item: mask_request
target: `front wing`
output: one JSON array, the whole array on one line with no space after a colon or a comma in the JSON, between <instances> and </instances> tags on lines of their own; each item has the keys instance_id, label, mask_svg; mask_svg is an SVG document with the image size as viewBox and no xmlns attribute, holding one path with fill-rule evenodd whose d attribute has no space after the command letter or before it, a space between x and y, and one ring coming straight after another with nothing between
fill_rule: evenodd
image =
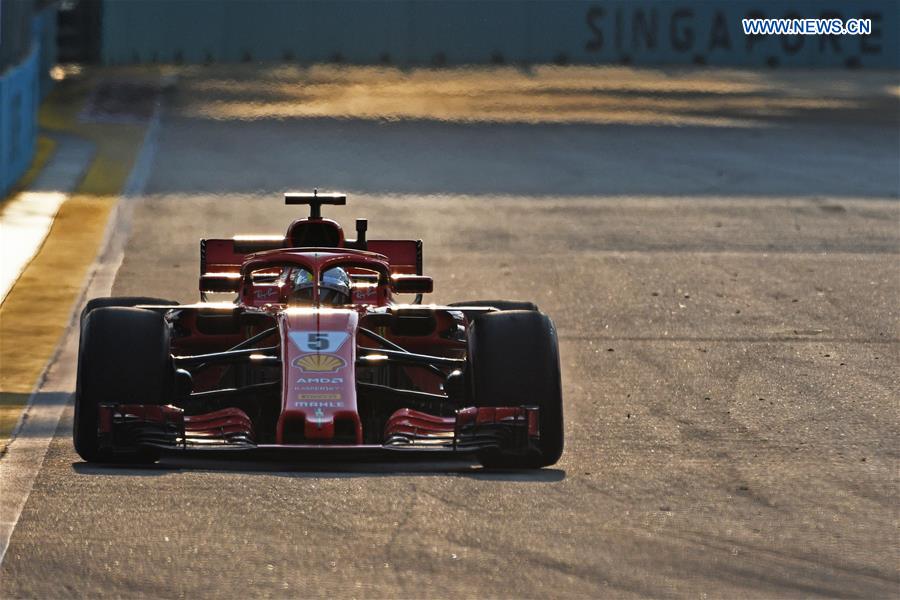
<instances>
[{"instance_id":1,"label":"front wing","mask_svg":"<svg viewBox=\"0 0 900 600\"><path fill-rule=\"evenodd\" d=\"M185 415L182 409L168 405L104 404L99 407L99 442L102 450L125 455L147 448L182 452L219 450L311 451L341 453L359 451L374 453L411 451L472 454L487 450L495 450L514 455L527 455L538 451L539 437L539 408L530 406L508 407L471 407L457 410L455 416L441 417L410 409L399 409L387 420L382 444L345 445L329 444L258 444L251 420L238 408L228 408L201 415Z\"/></svg>"}]
</instances>

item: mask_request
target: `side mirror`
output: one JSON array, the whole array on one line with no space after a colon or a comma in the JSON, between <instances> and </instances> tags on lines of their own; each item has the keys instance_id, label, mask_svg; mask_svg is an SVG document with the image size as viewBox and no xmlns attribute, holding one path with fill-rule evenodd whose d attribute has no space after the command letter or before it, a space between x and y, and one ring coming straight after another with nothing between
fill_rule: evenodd
<instances>
[{"instance_id":1,"label":"side mirror","mask_svg":"<svg viewBox=\"0 0 900 600\"><path fill-rule=\"evenodd\" d=\"M433 290L433 280L430 276L414 275L396 274L391 276L391 288L394 293L409 293L416 294L431 293Z\"/></svg>"},{"instance_id":2,"label":"side mirror","mask_svg":"<svg viewBox=\"0 0 900 600\"><path fill-rule=\"evenodd\" d=\"M201 292L209 292L220 293L237 292L240 290L242 278L240 273L206 273L201 275L199 287Z\"/></svg>"}]
</instances>

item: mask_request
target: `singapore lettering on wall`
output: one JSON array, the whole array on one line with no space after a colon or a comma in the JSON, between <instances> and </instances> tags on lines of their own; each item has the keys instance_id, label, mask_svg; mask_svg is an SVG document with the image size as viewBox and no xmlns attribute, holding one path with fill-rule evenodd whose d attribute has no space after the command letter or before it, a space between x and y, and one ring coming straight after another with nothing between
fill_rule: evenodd
<instances>
[{"instance_id":1,"label":"singapore lettering on wall","mask_svg":"<svg viewBox=\"0 0 900 600\"><path fill-rule=\"evenodd\" d=\"M589 53L618 54L620 59L627 62L643 55L681 57L677 62L714 63L719 56L732 55L757 56L770 62L802 52L814 52L822 55L831 54L837 57L852 57L864 55L881 55L883 51L883 14L876 10L862 8L860 14L845 15L833 10L821 10L816 14L800 14L797 10L789 9L779 14L772 10L753 9L743 10L736 6L725 8L699 5L689 6L665 3L653 6L591 5L584 16L588 33L584 48ZM791 35L778 36L744 35L740 20L746 18L776 18L797 19L802 18L845 19L849 17L872 19L871 35L850 36L828 35L813 36Z\"/></svg>"}]
</instances>

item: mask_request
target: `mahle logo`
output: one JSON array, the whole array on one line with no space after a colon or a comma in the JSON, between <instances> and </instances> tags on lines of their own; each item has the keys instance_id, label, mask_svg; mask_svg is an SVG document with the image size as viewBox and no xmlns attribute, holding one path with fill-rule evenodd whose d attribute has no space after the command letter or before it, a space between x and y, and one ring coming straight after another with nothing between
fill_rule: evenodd
<instances>
[{"instance_id":1,"label":"mahle logo","mask_svg":"<svg viewBox=\"0 0 900 600\"><path fill-rule=\"evenodd\" d=\"M295 408L315 408L317 413L324 408L340 408L344 406L344 403L340 401L299 401L294 403Z\"/></svg>"}]
</instances>

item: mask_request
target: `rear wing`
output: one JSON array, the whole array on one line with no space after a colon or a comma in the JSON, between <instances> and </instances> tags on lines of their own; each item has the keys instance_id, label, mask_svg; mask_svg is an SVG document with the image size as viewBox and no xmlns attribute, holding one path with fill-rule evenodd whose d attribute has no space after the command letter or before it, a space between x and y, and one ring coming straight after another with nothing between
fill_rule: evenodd
<instances>
[{"instance_id":1,"label":"rear wing","mask_svg":"<svg viewBox=\"0 0 900 600\"><path fill-rule=\"evenodd\" d=\"M200 275L211 273L238 273L246 256L252 253L289 247L287 239L275 236L255 236L226 239L202 239L200 243ZM387 256L393 274L408 274L423 275L422 240L367 240L367 250Z\"/></svg>"}]
</instances>

